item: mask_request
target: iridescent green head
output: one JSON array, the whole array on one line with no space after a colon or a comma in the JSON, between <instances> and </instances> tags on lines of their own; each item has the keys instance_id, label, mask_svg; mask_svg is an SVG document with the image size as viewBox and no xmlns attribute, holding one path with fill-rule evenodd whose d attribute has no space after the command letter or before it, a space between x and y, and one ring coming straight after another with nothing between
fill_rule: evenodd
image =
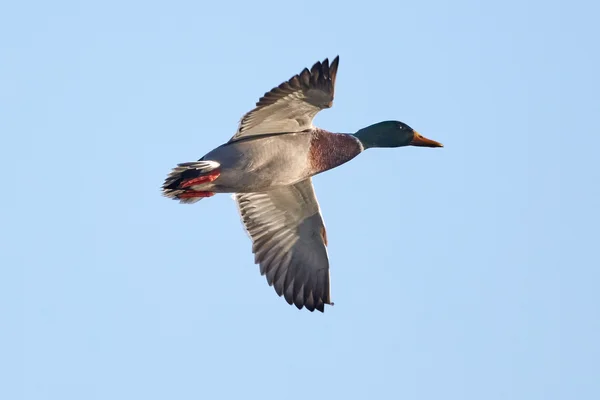
<instances>
[{"instance_id":1,"label":"iridescent green head","mask_svg":"<svg viewBox=\"0 0 600 400\"><path fill-rule=\"evenodd\" d=\"M354 134L360 141L363 145L365 149L376 147L398 147L407 146L438 147L443 147L442 144L424 137L406 124L398 121L384 121L362 129Z\"/></svg>"}]
</instances>

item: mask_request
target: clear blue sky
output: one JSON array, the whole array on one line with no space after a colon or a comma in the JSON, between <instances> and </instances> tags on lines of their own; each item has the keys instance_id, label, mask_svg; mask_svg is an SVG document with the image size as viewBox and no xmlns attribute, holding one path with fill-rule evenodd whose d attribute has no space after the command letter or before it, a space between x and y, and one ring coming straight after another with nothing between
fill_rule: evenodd
<instances>
[{"instance_id":1,"label":"clear blue sky","mask_svg":"<svg viewBox=\"0 0 600 400\"><path fill-rule=\"evenodd\" d=\"M599 235L600 173L598 7L591 1L368 1L278 2L129 1L74 2L6 1L0 7L0 161L3 170L0 270L0 399L307 399L600 399L600 285ZM344 166L316 177L315 186L328 230L333 306L323 314L300 311L284 303L260 275L231 197L223 194L188 207L161 197L159 187L172 165L196 159L234 134L239 119L263 93L318 60L341 56L334 107L318 115L314 123L328 130L350 133L379 120L399 119L447 147L370 150Z\"/></svg>"}]
</instances>

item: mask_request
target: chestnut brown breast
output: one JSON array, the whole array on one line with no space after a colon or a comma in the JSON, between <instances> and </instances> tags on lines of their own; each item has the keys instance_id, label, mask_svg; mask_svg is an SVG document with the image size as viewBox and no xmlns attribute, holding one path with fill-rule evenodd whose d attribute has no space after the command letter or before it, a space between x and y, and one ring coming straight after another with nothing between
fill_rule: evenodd
<instances>
[{"instance_id":1,"label":"chestnut brown breast","mask_svg":"<svg viewBox=\"0 0 600 400\"><path fill-rule=\"evenodd\" d=\"M352 159L362 152L363 149L359 141L353 135L329 132L322 129L315 129L310 143L309 161L311 176L336 167Z\"/></svg>"}]
</instances>

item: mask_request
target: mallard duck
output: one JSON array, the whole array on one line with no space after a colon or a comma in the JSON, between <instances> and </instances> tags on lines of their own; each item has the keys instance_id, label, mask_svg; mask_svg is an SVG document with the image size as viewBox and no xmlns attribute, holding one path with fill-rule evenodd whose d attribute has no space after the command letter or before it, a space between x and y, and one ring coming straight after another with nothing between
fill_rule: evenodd
<instances>
[{"instance_id":1,"label":"mallard duck","mask_svg":"<svg viewBox=\"0 0 600 400\"><path fill-rule=\"evenodd\" d=\"M403 122L395 121L384 121L359 130L355 134L333 133L313 126L312 120L319 111L332 107L339 56L330 63L328 59L316 63L263 95L253 109L244 115L234 136L226 143L214 149L197 161L178 164L165 179L162 190L164 196L189 204L218 193L232 193L246 230L252 242L252 250L262 275L266 275L267 283L292 306L324 312L324 304L332 305L330 294L330 279L326 229L310 177L346 163L368 148L391 148L407 146L444 147L439 143L424 137Z\"/></svg>"}]
</instances>

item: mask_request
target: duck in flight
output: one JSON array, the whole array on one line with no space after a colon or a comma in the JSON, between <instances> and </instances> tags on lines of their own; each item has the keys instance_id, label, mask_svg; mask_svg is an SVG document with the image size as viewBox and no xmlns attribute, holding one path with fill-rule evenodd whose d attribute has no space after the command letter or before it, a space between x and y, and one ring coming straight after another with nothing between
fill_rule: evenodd
<instances>
[{"instance_id":1,"label":"duck in flight","mask_svg":"<svg viewBox=\"0 0 600 400\"><path fill-rule=\"evenodd\" d=\"M397 121L384 121L359 130L355 134L333 133L313 126L312 120L319 111L332 107L339 56L329 63L328 59L316 63L263 95L253 109L243 116L235 134L228 142L214 149L197 161L178 164L165 179L162 190L164 196L189 204L218 193L233 193L243 224L252 241L252 249L261 274L266 276L268 284L291 305L301 309L324 311L324 304L333 305L330 296L330 278L326 230L311 180L312 176L344 164L369 148L392 148L406 146L443 147L440 143L426 138L404 123Z\"/></svg>"}]
</instances>

